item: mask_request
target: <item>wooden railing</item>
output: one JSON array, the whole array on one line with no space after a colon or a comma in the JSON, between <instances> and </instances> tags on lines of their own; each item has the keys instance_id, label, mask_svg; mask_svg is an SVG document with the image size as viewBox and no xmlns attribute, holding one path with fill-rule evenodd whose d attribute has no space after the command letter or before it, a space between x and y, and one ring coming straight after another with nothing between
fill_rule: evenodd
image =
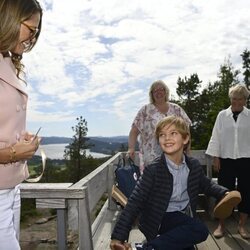
<instances>
[{"instance_id":1,"label":"wooden railing","mask_svg":"<svg viewBox=\"0 0 250 250\"><path fill-rule=\"evenodd\" d=\"M69 183L33 183L35 184L25 183L21 183L21 198L36 198L36 208L53 208L57 210L57 233L58 249L63 250L67 249L67 230L69 229L78 232L79 250L94 250L93 240L100 224L102 214L102 210L92 224L91 221L90 214L96 206L98 202L105 193L108 193L108 199L103 207L105 209L116 210L117 208L111 196L111 189L114 182L114 167L118 162L120 157L124 157L124 153L119 152L88 175L75 184ZM192 152L193 156L200 160L201 164L206 166L208 176L212 178L211 171L211 159L205 155L205 150L197 150ZM137 162L138 158L137 156L135 162Z\"/></svg>"}]
</instances>

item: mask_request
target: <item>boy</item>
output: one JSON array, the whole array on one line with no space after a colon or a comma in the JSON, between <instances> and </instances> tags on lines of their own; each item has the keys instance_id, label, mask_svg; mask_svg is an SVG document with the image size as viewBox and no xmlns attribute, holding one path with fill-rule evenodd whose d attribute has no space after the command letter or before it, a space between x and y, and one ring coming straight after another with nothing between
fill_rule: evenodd
<instances>
[{"instance_id":1,"label":"boy","mask_svg":"<svg viewBox=\"0 0 250 250\"><path fill-rule=\"evenodd\" d=\"M156 130L156 136L163 152L161 157L157 158L149 165L145 169L143 174L130 197L115 226L112 234L110 247L114 250L128 250L132 248L126 241L129 236L129 232L133 223L138 216L139 218L139 228L146 238L148 242L135 249L150 250L171 250L194 249L193 245L205 241L209 233L207 228L200 220L196 218L196 207L198 199L198 194L202 192L217 199L223 198L228 191L227 189L214 183L206 177L200 163L196 159L189 157L183 153L189 144L190 134L189 127L181 117L169 116L160 121L157 125ZM227 210L232 211L234 206L239 202L239 199L232 198L229 194L230 202L222 202L222 208ZM219 209L221 213L221 204Z\"/></svg>"}]
</instances>

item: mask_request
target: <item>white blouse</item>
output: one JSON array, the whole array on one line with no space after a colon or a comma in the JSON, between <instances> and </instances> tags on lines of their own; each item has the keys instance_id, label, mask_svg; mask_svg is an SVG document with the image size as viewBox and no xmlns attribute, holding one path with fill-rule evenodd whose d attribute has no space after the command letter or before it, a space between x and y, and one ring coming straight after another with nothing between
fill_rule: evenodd
<instances>
[{"instance_id":1,"label":"white blouse","mask_svg":"<svg viewBox=\"0 0 250 250\"><path fill-rule=\"evenodd\" d=\"M237 121L234 120L232 111L230 106L229 108L220 112L219 113L216 119L210 140L206 152L206 154L217 157L224 158L236 159L241 158L250 158L250 110L244 107L242 112L238 116Z\"/></svg>"}]
</instances>

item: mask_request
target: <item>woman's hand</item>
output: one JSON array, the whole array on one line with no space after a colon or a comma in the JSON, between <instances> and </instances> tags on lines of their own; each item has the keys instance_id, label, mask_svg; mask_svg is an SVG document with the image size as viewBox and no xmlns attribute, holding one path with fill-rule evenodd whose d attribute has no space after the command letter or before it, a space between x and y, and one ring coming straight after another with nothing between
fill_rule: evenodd
<instances>
[{"instance_id":1,"label":"woman's hand","mask_svg":"<svg viewBox=\"0 0 250 250\"><path fill-rule=\"evenodd\" d=\"M134 160L135 156L135 149L130 149L129 147L127 154L127 156L133 160Z\"/></svg>"},{"instance_id":2,"label":"woman's hand","mask_svg":"<svg viewBox=\"0 0 250 250\"><path fill-rule=\"evenodd\" d=\"M25 139L18 142L12 146L13 150L11 150L16 152L11 154L15 154L14 157L14 161L26 160L32 158L33 154L34 155L38 148L41 140L42 139L38 137L34 137L34 135L30 135L23 138Z\"/></svg>"},{"instance_id":3,"label":"woman's hand","mask_svg":"<svg viewBox=\"0 0 250 250\"><path fill-rule=\"evenodd\" d=\"M220 161L219 157L214 157L213 160L213 167L214 171L219 172L220 168Z\"/></svg>"},{"instance_id":4,"label":"woman's hand","mask_svg":"<svg viewBox=\"0 0 250 250\"><path fill-rule=\"evenodd\" d=\"M138 128L134 125L133 124L129 133L128 146L128 151L127 153L128 157L129 157L134 160L135 154L135 147L137 138L139 134L139 132Z\"/></svg>"}]
</instances>

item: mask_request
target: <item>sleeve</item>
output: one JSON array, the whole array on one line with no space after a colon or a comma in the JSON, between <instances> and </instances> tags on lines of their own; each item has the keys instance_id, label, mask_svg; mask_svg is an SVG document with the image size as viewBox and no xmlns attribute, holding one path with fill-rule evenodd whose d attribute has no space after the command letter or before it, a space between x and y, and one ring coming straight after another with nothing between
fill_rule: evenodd
<instances>
[{"instance_id":1,"label":"sleeve","mask_svg":"<svg viewBox=\"0 0 250 250\"><path fill-rule=\"evenodd\" d=\"M213 129L211 137L206 151L206 154L216 157L220 157L220 143L221 125L222 113L219 113L216 119Z\"/></svg>"},{"instance_id":2,"label":"sleeve","mask_svg":"<svg viewBox=\"0 0 250 250\"><path fill-rule=\"evenodd\" d=\"M128 200L127 204L123 210L115 226L110 239L114 239L119 240L123 242L129 239L129 233L136 218L145 206L145 202L147 201L149 193L152 188L154 178L153 177L153 173L150 168L151 167L149 167L144 170L143 174L140 179Z\"/></svg>"},{"instance_id":3,"label":"sleeve","mask_svg":"<svg viewBox=\"0 0 250 250\"><path fill-rule=\"evenodd\" d=\"M147 105L144 105L138 112L132 124L133 125L137 127L137 128L140 132L141 133L142 133L144 125L144 122L146 118L147 114L146 115Z\"/></svg>"},{"instance_id":4,"label":"sleeve","mask_svg":"<svg viewBox=\"0 0 250 250\"><path fill-rule=\"evenodd\" d=\"M201 175L202 175L200 179L200 183L202 191L208 196L211 196L217 199L218 200L222 198L228 190L228 189L224 187L219 185L212 180L205 176L203 170Z\"/></svg>"},{"instance_id":5,"label":"sleeve","mask_svg":"<svg viewBox=\"0 0 250 250\"><path fill-rule=\"evenodd\" d=\"M186 122L188 124L189 124L191 127L192 123L190 119L182 107L181 108L178 104L172 103L169 102L170 108L170 110L168 114L171 115L171 114L174 115L182 117Z\"/></svg>"},{"instance_id":6,"label":"sleeve","mask_svg":"<svg viewBox=\"0 0 250 250\"><path fill-rule=\"evenodd\" d=\"M180 115L189 125L190 127L192 124L192 123L190 119L186 113L183 108L179 107L180 109Z\"/></svg>"}]
</instances>

